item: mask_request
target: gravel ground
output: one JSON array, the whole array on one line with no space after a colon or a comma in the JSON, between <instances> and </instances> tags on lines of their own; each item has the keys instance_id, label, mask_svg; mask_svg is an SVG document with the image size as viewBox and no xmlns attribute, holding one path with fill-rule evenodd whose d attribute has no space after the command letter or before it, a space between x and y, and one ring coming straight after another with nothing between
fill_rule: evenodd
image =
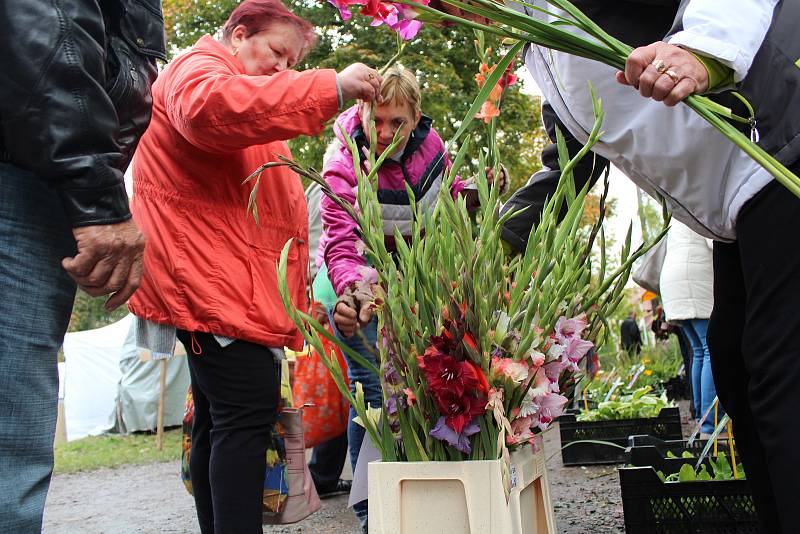
<instances>
[{"instance_id":1,"label":"gravel ground","mask_svg":"<svg viewBox=\"0 0 800 534\"><path fill-rule=\"evenodd\" d=\"M45 511L44 534L99 533L187 533L198 532L193 502L180 481L178 462L170 462L108 470L101 470L53 477ZM559 532L563 534L612 534L624 531L623 513L616 466L585 467L563 467L560 458L558 429L556 425L544 435L552 500ZM347 496L324 500L321 510L297 525L264 527L264 533L282 533L359 534L360 530L351 510L347 508Z\"/></svg>"}]
</instances>

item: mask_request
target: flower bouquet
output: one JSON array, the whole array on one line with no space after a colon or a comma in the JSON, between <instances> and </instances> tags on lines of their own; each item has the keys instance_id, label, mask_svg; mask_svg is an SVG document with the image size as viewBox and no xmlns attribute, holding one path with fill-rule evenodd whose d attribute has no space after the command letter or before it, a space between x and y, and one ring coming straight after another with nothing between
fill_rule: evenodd
<instances>
[{"instance_id":1,"label":"flower bouquet","mask_svg":"<svg viewBox=\"0 0 800 534\"><path fill-rule=\"evenodd\" d=\"M476 181L481 205L476 216L470 213L463 198L453 200L448 189L468 155L469 139L460 147L432 213L418 209L410 242L396 234L397 252L393 256L386 250L376 190L376 171L394 144L363 172L356 146L350 146L358 175L357 208L335 196L319 174L286 160L261 167L283 164L314 181L357 222L372 271L373 304L379 323L378 368L338 341L311 316L296 308L290 300L285 273L290 242L284 249L279 266L279 285L285 308L309 344L320 353L343 394L349 400L384 461L448 461L509 459L509 452L528 443L561 414L568 400L560 388L560 379L579 371L579 363L602 333L604 320L620 302L631 265L648 247L632 251L630 232L622 249L619 267L607 272L601 216L587 235L579 226L586 190L576 191L571 171L599 136L604 112L595 98L596 119L589 144L571 160L560 141L563 175L557 190L545 208L539 225L532 231L525 254L511 258L503 251L501 227L514 213L500 214L499 193L480 172ZM352 395L336 359L325 351L322 339L337 343L342 351L379 375L383 388L383 409L365 404L359 383ZM601 247L600 262L591 262L592 247L599 236ZM500 64L485 85L490 89L506 67ZM485 169L481 150L478 168Z\"/></svg>"},{"instance_id":2,"label":"flower bouquet","mask_svg":"<svg viewBox=\"0 0 800 534\"><path fill-rule=\"evenodd\" d=\"M255 180L253 200L263 169L285 164L300 175L318 183L325 193L356 221L370 268L364 282L374 296L373 307L378 319L377 367L338 340L311 316L292 305L285 274L291 241L283 249L278 268L279 289L286 311L308 343L316 350L379 452L384 467L421 462L429 465L417 478L428 477L445 463L461 462L477 468L485 462L492 464L490 478L497 482L493 497L501 496L504 512L489 522L497 532L516 532L508 506L509 498L519 507L521 492L534 487L547 505L544 458L533 449L537 436L561 414L569 400L561 385L579 370L579 364L603 333L605 320L624 298L623 290L634 261L653 244L632 250L630 229L622 249L618 268L608 270L602 224L608 184L601 200L600 217L587 233L580 225L587 188L577 191L571 171L601 135L603 108L592 91L596 119L587 145L570 160L563 138L559 135L562 178L531 234L524 254L513 258L505 253L501 237L502 225L516 213L500 213L499 190L486 177L487 150L478 150L476 183L480 204L477 213L468 209L464 196L454 199L448 191L469 154L470 138L465 139L447 172L434 208L429 212L413 204L413 191L407 189L416 215L410 238L395 233L396 253L387 252L377 194L377 170L401 140L397 138L379 157L369 151L362 166L361 153L348 137L358 181L355 206L335 195L320 175L285 158L259 167L246 181ZM335 356L324 348L323 339L337 344L345 354L381 377L383 407L366 405L360 382L351 394ZM461 126L466 128L505 72L514 54L509 52L487 76L476 100ZM390 491L381 495L377 466L370 464L370 502L380 501L381 525L399 524L386 516L400 484L389 484ZM592 261L593 245L599 240L599 261ZM544 524L553 531L551 509ZM413 506L426 507L424 498ZM476 476L477 487L487 483ZM489 532L473 525L472 531ZM522 500L532 507L535 499Z\"/></svg>"}]
</instances>

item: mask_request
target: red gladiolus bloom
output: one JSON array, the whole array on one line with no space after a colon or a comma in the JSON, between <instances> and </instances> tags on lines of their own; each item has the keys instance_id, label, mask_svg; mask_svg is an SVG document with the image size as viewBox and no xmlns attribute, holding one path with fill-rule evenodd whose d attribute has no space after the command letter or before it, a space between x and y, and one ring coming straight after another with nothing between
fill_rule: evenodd
<instances>
[{"instance_id":1,"label":"red gladiolus bloom","mask_svg":"<svg viewBox=\"0 0 800 534\"><path fill-rule=\"evenodd\" d=\"M456 432L460 434L464 428L474 417L485 413L485 409L487 398L484 396L477 397L471 394L463 395L458 395L451 391L445 391L439 396L435 397L436 404L442 414L445 416L446 424Z\"/></svg>"},{"instance_id":2,"label":"red gladiolus bloom","mask_svg":"<svg viewBox=\"0 0 800 534\"><path fill-rule=\"evenodd\" d=\"M472 392L479 388L480 382L474 367L467 362L460 362L448 355L442 355L434 356L429 354L430 346L424 357L420 358L420 367L424 373L430 390L435 397L440 397L445 392L454 394L459 397L463 396L465 393Z\"/></svg>"},{"instance_id":3,"label":"red gladiolus bloom","mask_svg":"<svg viewBox=\"0 0 800 534\"><path fill-rule=\"evenodd\" d=\"M474 371L479 382L479 390L483 393L488 395L490 387L487 379L481 368L475 363L471 361L467 361L466 363L472 367Z\"/></svg>"},{"instance_id":4,"label":"red gladiolus bloom","mask_svg":"<svg viewBox=\"0 0 800 534\"><path fill-rule=\"evenodd\" d=\"M477 351L478 349L477 344L475 340L471 334L467 332L465 332L463 337L464 343L472 349L472 350Z\"/></svg>"}]
</instances>

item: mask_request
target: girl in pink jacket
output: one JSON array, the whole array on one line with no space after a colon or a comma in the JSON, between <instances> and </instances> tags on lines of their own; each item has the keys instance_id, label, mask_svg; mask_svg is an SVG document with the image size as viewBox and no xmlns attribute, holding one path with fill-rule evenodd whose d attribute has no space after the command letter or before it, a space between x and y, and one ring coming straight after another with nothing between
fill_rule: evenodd
<instances>
[{"instance_id":1,"label":"girl in pink jacket","mask_svg":"<svg viewBox=\"0 0 800 534\"><path fill-rule=\"evenodd\" d=\"M431 125L431 119L421 114L419 85L413 73L401 67L393 67L384 76L381 88L382 103L363 102L341 113L334 128L337 139L323 170L323 176L337 195L355 205L357 180L352 156L342 136L346 134L352 138L361 150L369 146L363 125L372 105L376 131L376 154L383 154L399 128L404 141L386 160L378 172L378 199L381 206L386 244L390 252L394 247L394 231L397 227L403 236L411 236L413 214L405 185L409 185L413 191L417 205L432 211L450 163L444 144ZM377 274L367 263L357 231L357 226L347 213L326 197L322 197L321 212L324 229L317 260L321 267L314 285L318 291L326 273L339 299L330 313L338 337L367 359L376 363L377 322L367 304L371 299L370 284L377 281ZM349 379L353 390L356 382L361 382L367 402L376 408L383 403L379 378L347 357ZM348 439L351 462L354 471L364 436L364 429L351 421L348 426ZM367 501L354 505L355 512L366 532L367 516ZM464 183L458 178L452 186L453 195L464 189ZM351 420L356 415L351 407ZM363 337L356 333L361 328Z\"/></svg>"}]
</instances>

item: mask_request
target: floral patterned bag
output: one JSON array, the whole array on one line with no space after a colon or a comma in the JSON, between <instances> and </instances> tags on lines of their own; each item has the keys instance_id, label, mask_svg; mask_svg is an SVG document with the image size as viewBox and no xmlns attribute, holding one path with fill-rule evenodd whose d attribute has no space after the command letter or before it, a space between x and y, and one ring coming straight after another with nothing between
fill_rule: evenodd
<instances>
[{"instance_id":1,"label":"floral patterned bag","mask_svg":"<svg viewBox=\"0 0 800 534\"><path fill-rule=\"evenodd\" d=\"M266 454L266 470L263 494L263 513L265 522L275 522L268 518L278 517L284 512L285 504L289 496L289 469L286 453L284 432L280 424L276 424L272 431L271 441ZM182 429L183 433L181 457L181 478L188 492L193 494L189 468L189 464L191 445L191 435L194 413L194 404L190 385L187 394Z\"/></svg>"},{"instance_id":2,"label":"floral patterned bag","mask_svg":"<svg viewBox=\"0 0 800 534\"><path fill-rule=\"evenodd\" d=\"M304 406L302 418L306 447L312 447L342 434L346 431L350 406L339 390L329 372L321 360L320 355L311 347L307 356L298 356L295 362L293 377L293 391L294 406ZM332 342L322 339L326 351L334 351L347 382L347 365L339 349Z\"/></svg>"}]
</instances>

